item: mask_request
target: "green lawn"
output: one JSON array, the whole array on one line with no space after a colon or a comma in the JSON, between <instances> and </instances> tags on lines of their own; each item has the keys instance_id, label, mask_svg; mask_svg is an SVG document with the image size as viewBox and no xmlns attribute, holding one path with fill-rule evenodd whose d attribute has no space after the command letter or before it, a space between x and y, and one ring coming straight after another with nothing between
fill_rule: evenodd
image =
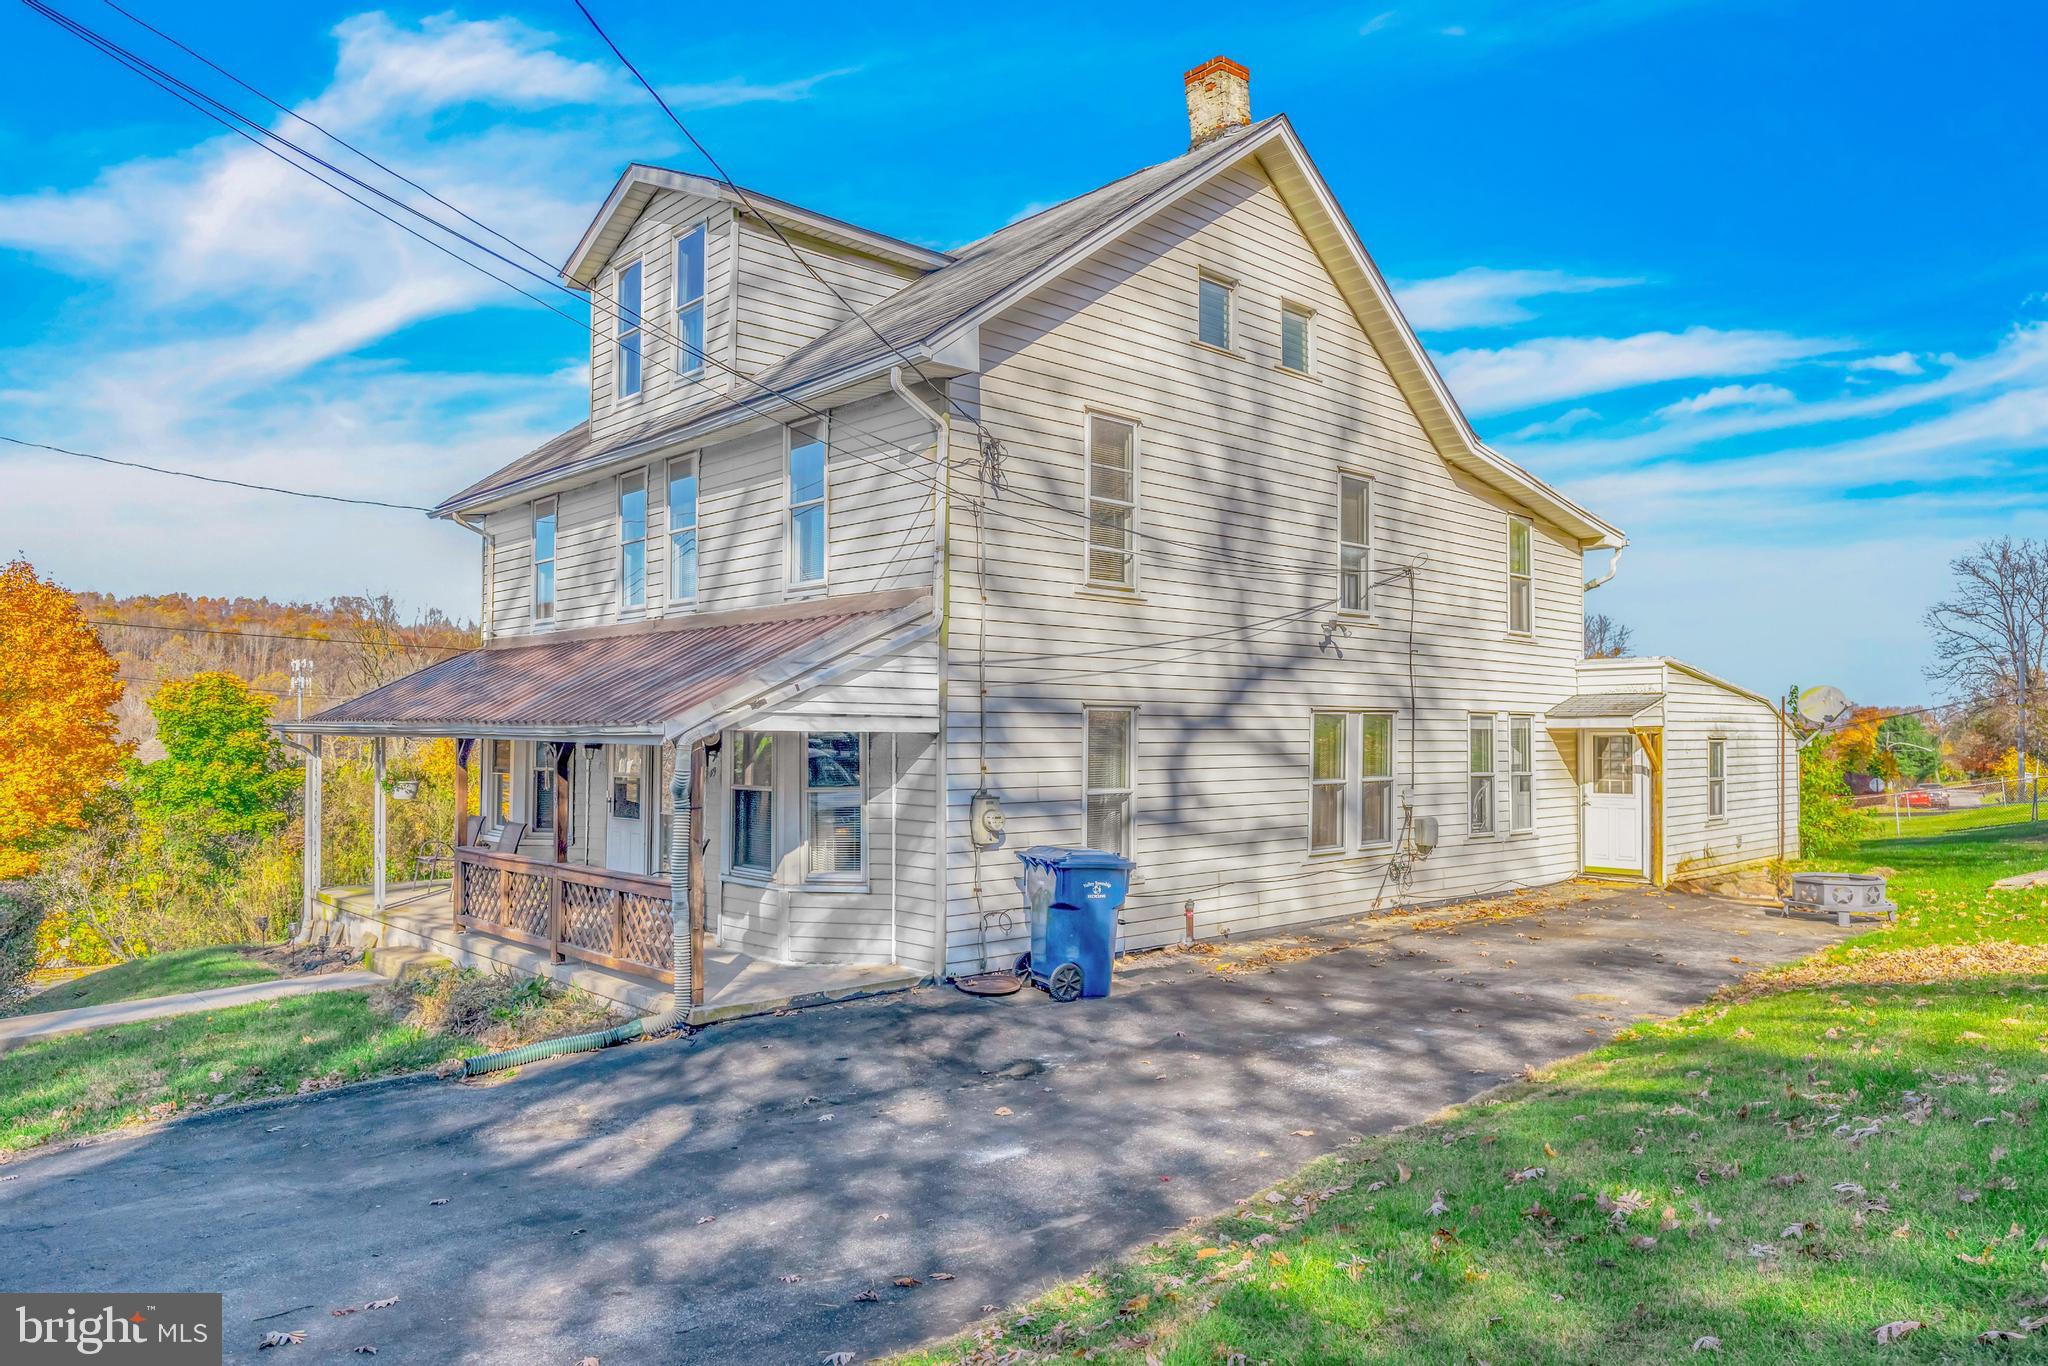
<instances>
[{"instance_id":1,"label":"green lawn","mask_svg":"<svg viewBox=\"0 0 2048 1366\"><path fill-rule=\"evenodd\" d=\"M1227 1215L1156 1244L960 1339L906 1358L917 1363L1077 1357L1109 1362L1539 1362L1734 1361L1951 1360L1980 1355L2048 1359L2048 1333L1984 1346L1976 1337L2048 1314L2048 1147L2038 1113L2048 1085L2048 959L2048 892L1988 893L1991 879L2048 865L2048 828L1999 809L1920 817L1904 841L1876 828L1855 852L1814 866L1892 869L1901 923L1819 956L1834 981L1803 990L1798 971L1764 979L1762 994L1631 1031L1612 1044L1403 1133L1345 1148ZM1899 1319L1924 1325L1880 1349L1876 1330Z\"/></svg>"},{"instance_id":2,"label":"green lawn","mask_svg":"<svg viewBox=\"0 0 2048 1366\"><path fill-rule=\"evenodd\" d=\"M239 948L228 946L176 951L122 963L46 989L20 1001L0 1013L8 1015L38 1013L175 994L274 979L279 975L275 968L247 957Z\"/></svg>"}]
</instances>

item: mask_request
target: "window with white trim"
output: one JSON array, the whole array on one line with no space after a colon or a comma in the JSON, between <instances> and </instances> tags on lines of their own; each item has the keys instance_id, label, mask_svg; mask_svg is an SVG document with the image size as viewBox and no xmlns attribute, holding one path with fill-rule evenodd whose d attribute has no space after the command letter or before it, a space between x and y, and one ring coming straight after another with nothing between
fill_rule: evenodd
<instances>
[{"instance_id":1,"label":"window with white trim","mask_svg":"<svg viewBox=\"0 0 2048 1366\"><path fill-rule=\"evenodd\" d=\"M792 587L822 584L826 579L828 522L827 474L828 452L824 422L815 420L788 427L787 491L788 513L787 540L788 581Z\"/></svg>"},{"instance_id":2,"label":"window with white trim","mask_svg":"<svg viewBox=\"0 0 2048 1366\"><path fill-rule=\"evenodd\" d=\"M537 625L553 621L555 604L555 572L558 504L557 499L551 497L536 500L533 505L533 620Z\"/></svg>"},{"instance_id":3,"label":"window with white trim","mask_svg":"<svg viewBox=\"0 0 2048 1366\"><path fill-rule=\"evenodd\" d=\"M611 763L611 816L621 819L639 820L642 810L642 784L644 757L642 747L635 745L615 745L610 747Z\"/></svg>"},{"instance_id":4,"label":"window with white trim","mask_svg":"<svg viewBox=\"0 0 2048 1366\"><path fill-rule=\"evenodd\" d=\"M1534 765L1533 718L1528 716L1510 717L1510 830L1516 833L1532 832L1534 828Z\"/></svg>"},{"instance_id":5,"label":"window with white trim","mask_svg":"<svg viewBox=\"0 0 2048 1366\"><path fill-rule=\"evenodd\" d=\"M561 747L553 743L541 742L533 745L533 755L530 826L535 831L550 831L554 830L555 802L557 787L557 765Z\"/></svg>"},{"instance_id":6,"label":"window with white trim","mask_svg":"<svg viewBox=\"0 0 2048 1366\"><path fill-rule=\"evenodd\" d=\"M1309 374L1312 358L1312 329L1313 313L1307 309L1293 304L1283 304L1281 312L1280 349L1282 368L1302 374Z\"/></svg>"},{"instance_id":7,"label":"window with white trim","mask_svg":"<svg viewBox=\"0 0 2048 1366\"><path fill-rule=\"evenodd\" d=\"M614 365L614 396L622 399L639 395L642 387L642 264L637 261L619 270L614 289L615 348Z\"/></svg>"},{"instance_id":8,"label":"window with white trim","mask_svg":"<svg viewBox=\"0 0 2048 1366\"><path fill-rule=\"evenodd\" d=\"M1363 614L1371 611L1370 573L1371 569L1371 480L1359 475L1339 473L1339 497L1340 605L1343 610Z\"/></svg>"},{"instance_id":9,"label":"window with white trim","mask_svg":"<svg viewBox=\"0 0 2048 1366\"><path fill-rule=\"evenodd\" d=\"M1508 525L1508 628L1515 634L1530 634L1533 630L1533 525L1528 517L1511 516Z\"/></svg>"},{"instance_id":10,"label":"window with white trim","mask_svg":"<svg viewBox=\"0 0 2048 1366\"><path fill-rule=\"evenodd\" d=\"M1085 549L1087 582L1094 586L1128 589L1135 587L1135 545L1137 430L1132 423L1090 413L1086 421L1087 536Z\"/></svg>"},{"instance_id":11,"label":"window with white trim","mask_svg":"<svg viewBox=\"0 0 2048 1366\"><path fill-rule=\"evenodd\" d=\"M767 877L774 871L774 785L775 736L768 732L736 731L730 743L731 811L730 867L736 873Z\"/></svg>"},{"instance_id":12,"label":"window with white trim","mask_svg":"<svg viewBox=\"0 0 2048 1366\"><path fill-rule=\"evenodd\" d=\"M1493 834L1497 829L1495 771L1495 720L1491 715L1469 717L1469 796L1468 811L1470 832L1476 834Z\"/></svg>"},{"instance_id":13,"label":"window with white trim","mask_svg":"<svg viewBox=\"0 0 2048 1366\"><path fill-rule=\"evenodd\" d=\"M1309 844L1311 854L1346 852L1391 844L1394 837L1393 713L1386 712L1319 711L1312 714Z\"/></svg>"},{"instance_id":14,"label":"window with white trim","mask_svg":"<svg viewBox=\"0 0 2048 1366\"><path fill-rule=\"evenodd\" d=\"M668 598L671 603L690 603L695 601L698 591L698 456L688 455L671 459L667 466L667 514L669 549Z\"/></svg>"},{"instance_id":15,"label":"window with white trim","mask_svg":"<svg viewBox=\"0 0 2048 1366\"><path fill-rule=\"evenodd\" d=\"M1726 740L1722 738L1710 738L1708 742L1708 815L1710 819L1723 819L1726 815Z\"/></svg>"},{"instance_id":16,"label":"window with white trim","mask_svg":"<svg viewBox=\"0 0 2048 1366\"><path fill-rule=\"evenodd\" d=\"M1233 287L1229 282L1204 272L1198 278L1198 338L1202 343L1225 350L1230 349L1231 340Z\"/></svg>"},{"instance_id":17,"label":"window with white trim","mask_svg":"<svg viewBox=\"0 0 2048 1366\"><path fill-rule=\"evenodd\" d=\"M677 240L675 266L675 332L678 348L676 372L679 379L694 379L702 374L705 364L705 293L706 227L700 223Z\"/></svg>"},{"instance_id":18,"label":"window with white trim","mask_svg":"<svg viewBox=\"0 0 2048 1366\"><path fill-rule=\"evenodd\" d=\"M646 601L647 480L645 470L636 470L619 476L617 486L617 521L619 544L619 604L622 611L644 608Z\"/></svg>"},{"instance_id":19,"label":"window with white trim","mask_svg":"<svg viewBox=\"0 0 2048 1366\"><path fill-rule=\"evenodd\" d=\"M1085 847L1131 856L1135 712L1127 708L1087 708L1084 714L1085 742L1084 771Z\"/></svg>"},{"instance_id":20,"label":"window with white trim","mask_svg":"<svg viewBox=\"0 0 2048 1366\"><path fill-rule=\"evenodd\" d=\"M804 796L807 881L860 880L864 871L864 796L862 739L858 733L812 733L805 737Z\"/></svg>"},{"instance_id":21,"label":"window with white trim","mask_svg":"<svg viewBox=\"0 0 2048 1366\"><path fill-rule=\"evenodd\" d=\"M492 799L489 809L493 812L493 825L501 828L511 821L513 792L516 779L514 771L513 746L510 740L497 739L489 742L489 764Z\"/></svg>"}]
</instances>

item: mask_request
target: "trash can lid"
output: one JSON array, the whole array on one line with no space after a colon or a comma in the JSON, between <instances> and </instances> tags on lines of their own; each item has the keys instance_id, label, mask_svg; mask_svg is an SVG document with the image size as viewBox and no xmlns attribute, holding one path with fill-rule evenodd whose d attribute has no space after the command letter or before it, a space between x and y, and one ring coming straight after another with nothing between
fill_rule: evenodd
<instances>
[{"instance_id":1,"label":"trash can lid","mask_svg":"<svg viewBox=\"0 0 2048 1366\"><path fill-rule=\"evenodd\" d=\"M1132 860L1113 852L1089 848L1041 845L1028 848L1019 853L1020 859L1048 865L1070 868L1108 868L1128 871L1134 867Z\"/></svg>"}]
</instances>

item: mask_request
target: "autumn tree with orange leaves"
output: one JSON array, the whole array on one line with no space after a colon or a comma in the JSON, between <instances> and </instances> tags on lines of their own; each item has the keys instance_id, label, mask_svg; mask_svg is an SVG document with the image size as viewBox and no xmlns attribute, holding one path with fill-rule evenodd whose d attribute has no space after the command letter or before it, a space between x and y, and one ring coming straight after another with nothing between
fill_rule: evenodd
<instances>
[{"instance_id":1,"label":"autumn tree with orange leaves","mask_svg":"<svg viewBox=\"0 0 2048 1366\"><path fill-rule=\"evenodd\" d=\"M84 619L74 598L54 582L40 577L26 560L17 559L0 568L0 881L22 878L36 871L39 851L65 831L83 828L89 803L119 771L126 750L118 738L114 709L122 694L116 664Z\"/></svg>"}]
</instances>

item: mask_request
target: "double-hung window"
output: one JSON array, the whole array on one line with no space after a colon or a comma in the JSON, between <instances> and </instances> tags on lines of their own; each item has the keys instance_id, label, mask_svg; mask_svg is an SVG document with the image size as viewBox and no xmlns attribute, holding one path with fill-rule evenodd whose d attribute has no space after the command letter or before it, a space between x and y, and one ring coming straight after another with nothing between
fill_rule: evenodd
<instances>
[{"instance_id":1,"label":"double-hung window","mask_svg":"<svg viewBox=\"0 0 2048 1366\"><path fill-rule=\"evenodd\" d=\"M1131 857L1133 777L1134 711L1122 708L1090 708L1085 711L1084 796L1085 815L1084 842L1085 846Z\"/></svg>"},{"instance_id":2,"label":"double-hung window","mask_svg":"<svg viewBox=\"0 0 2048 1366\"><path fill-rule=\"evenodd\" d=\"M1530 634L1533 630L1533 527L1529 518L1514 515L1508 521L1508 628L1515 634Z\"/></svg>"},{"instance_id":3,"label":"double-hung window","mask_svg":"<svg viewBox=\"0 0 2048 1366\"><path fill-rule=\"evenodd\" d=\"M1339 475L1340 608L1348 612L1369 613L1371 609L1370 575L1371 569L1371 483L1366 477L1345 473Z\"/></svg>"},{"instance_id":4,"label":"double-hung window","mask_svg":"<svg viewBox=\"0 0 2048 1366\"><path fill-rule=\"evenodd\" d=\"M791 586L809 586L824 583L826 576L828 522L827 507L827 444L824 424L819 420L788 427L789 447L787 465L788 521L787 538L788 580Z\"/></svg>"},{"instance_id":5,"label":"double-hung window","mask_svg":"<svg viewBox=\"0 0 2048 1366\"><path fill-rule=\"evenodd\" d=\"M737 873L766 877L774 871L774 782L775 736L771 733L741 731L733 736L731 766L732 808L730 866Z\"/></svg>"},{"instance_id":6,"label":"double-hung window","mask_svg":"<svg viewBox=\"0 0 2048 1366\"><path fill-rule=\"evenodd\" d=\"M1533 787L1534 763L1533 718L1526 716L1510 717L1510 829L1517 834L1534 830L1534 794Z\"/></svg>"},{"instance_id":7,"label":"double-hung window","mask_svg":"<svg viewBox=\"0 0 2048 1366\"><path fill-rule=\"evenodd\" d=\"M1135 588L1135 547L1137 431L1134 424L1090 413L1087 420L1087 498L1086 579L1090 585L1126 589Z\"/></svg>"},{"instance_id":8,"label":"double-hung window","mask_svg":"<svg viewBox=\"0 0 2048 1366\"><path fill-rule=\"evenodd\" d=\"M555 605L555 573L558 503L556 498L537 499L533 505L533 619L536 625L553 621Z\"/></svg>"},{"instance_id":9,"label":"double-hung window","mask_svg":"<svg viewBox=\"0 0 2048 1366\"><path fill-rule=\"evenodd\" d=\"M553 743L536 743L533 748L531 826L534 831L553 831L555 822L555 801L557 785L557 764L561 747Z\"/></svg>"},{"instance_id":10,"label":"double-hung window","mask_svg":"<svg viewBox=\"0 0 2048 1366\"><path fill-rule=\"evenodd\" d=\"M614 382L615 397L622 399L638 395L642 387L642 264L636 261L618 272L614 292L615 337Z\"/></svg>"},{"instance_id":11,"label":"double-hung window","mask_svg":"<svg viewBox=\"0 0 2048 1366\"><path fill-rule=\"evenodd\" d=\"M645 470L636 470L619 476L617 490L617 518L619 542L619 604L622 611L645 608L646 599L647 482Z\"/></svg>"},{"instance_id":12,"label":"double-hung window","mask_svg":"<svg viewBox=\"0 0 2048 1366\"><path fill-rule=\"evenodd\" d=\"M1708 744L1708 818L1718 820L1726 817L1726 740L1722 738L1710 738Z\"/></svg>"},{"instance_id":13,"label":"double-hung window","mask_svg":"<svg viewBox=\"0 0 2048 1366\"><path fill-rule=\"evenodd\" d=\"M1232 318L1232 285L1226 280L1205 273L1198 276L1198 338L1203 344L1226 350L1230 349Z\"/></svg>"},{"instance_id":14,"label":"double-hung window","mask_svg":"<svg viewBox=\"0 0 2048 1366\"><path fill-rule=\"evenodd\" d=\"M492 799L488 808L493 814L493 824L501 828L511 821L513 787L515 779L513 769L513 746L510 740L494 740L490 742L489 757L490 779L492 786Z\"/></svg>"},{"instance_id":15,"label":"double-hung window","mask_svg":"<svg viewBox=\"0 0 2048 1366\"><path fill-rule=\"evenodd\" d=\"M1309 844L1311 854L1333 853L1391 844L1394 837L1393 763L1393 714L1380 712L1317 712L1312 715Z\"/></svg>"},{"instance_id":16,"label":"double-hung window","mask_svg":"<svg viewBox=\"0 0 2048 1366\"><path fill-rule=\"evenodd\" d=\"M1469 830L1475 834L1493 834L1497 829L1495 763L1495 719L1490 715L1469 717Z\"/></svg>"},{"instance_id":17,"label":"double-hung window","mask_svg":"<svg viewBox=\"0 0 2048 1366\"><path fill-rule=\"evenodd\" d=\"M617 745L611 747L611 815L617 818L635 820L640 818L642 810L642 783L644 758L642 748L636 745Z\"/></svg>"},{"instance_id":18,"label":"double-hung window","mask_svg":"<svg viewBox=\"0 0 2048 1366\"><path fill-rule=\"evenodd\" d=\"M808 881L859 880L864 868L862 753L861 738L857 733L816 733L806 736L804 786Z\"/></svg>"},{"instance_id":19,"label":"double-hung window","mask_svg":"<svg viewBox=\"0 0 2048 1366\"><path fill-rule=\"evenodd\" d=\"M1281 314L1280 350L1282 368L1304 374L1309 373L1312 357L1312 313L1306 309L1292 304L1283 304Z\"/></svg>"},{"instance_id":20,"label":"double-hung window","mask_svg":"<svg viewBox=\"0 0 2048 1366\"><path fill-rule=\"evenodd\" d=\"M697 378L704 370L706 228L700 224L678 238L675 265L675 332L678 348L676 372L681 379Z\"/></svg>"},{"instance_id":21,"label":"double-hung window","mask_svg":"<svg viewBox=\"0 0 2048 1366\"><path fill-rule=\"evenodd\" d=\"M669 460L667 468L667 516L669 545L668 596L670 603L690 603L695 601L698 591L698 456L688 455Z\"/></svg>"}]
</instances>

